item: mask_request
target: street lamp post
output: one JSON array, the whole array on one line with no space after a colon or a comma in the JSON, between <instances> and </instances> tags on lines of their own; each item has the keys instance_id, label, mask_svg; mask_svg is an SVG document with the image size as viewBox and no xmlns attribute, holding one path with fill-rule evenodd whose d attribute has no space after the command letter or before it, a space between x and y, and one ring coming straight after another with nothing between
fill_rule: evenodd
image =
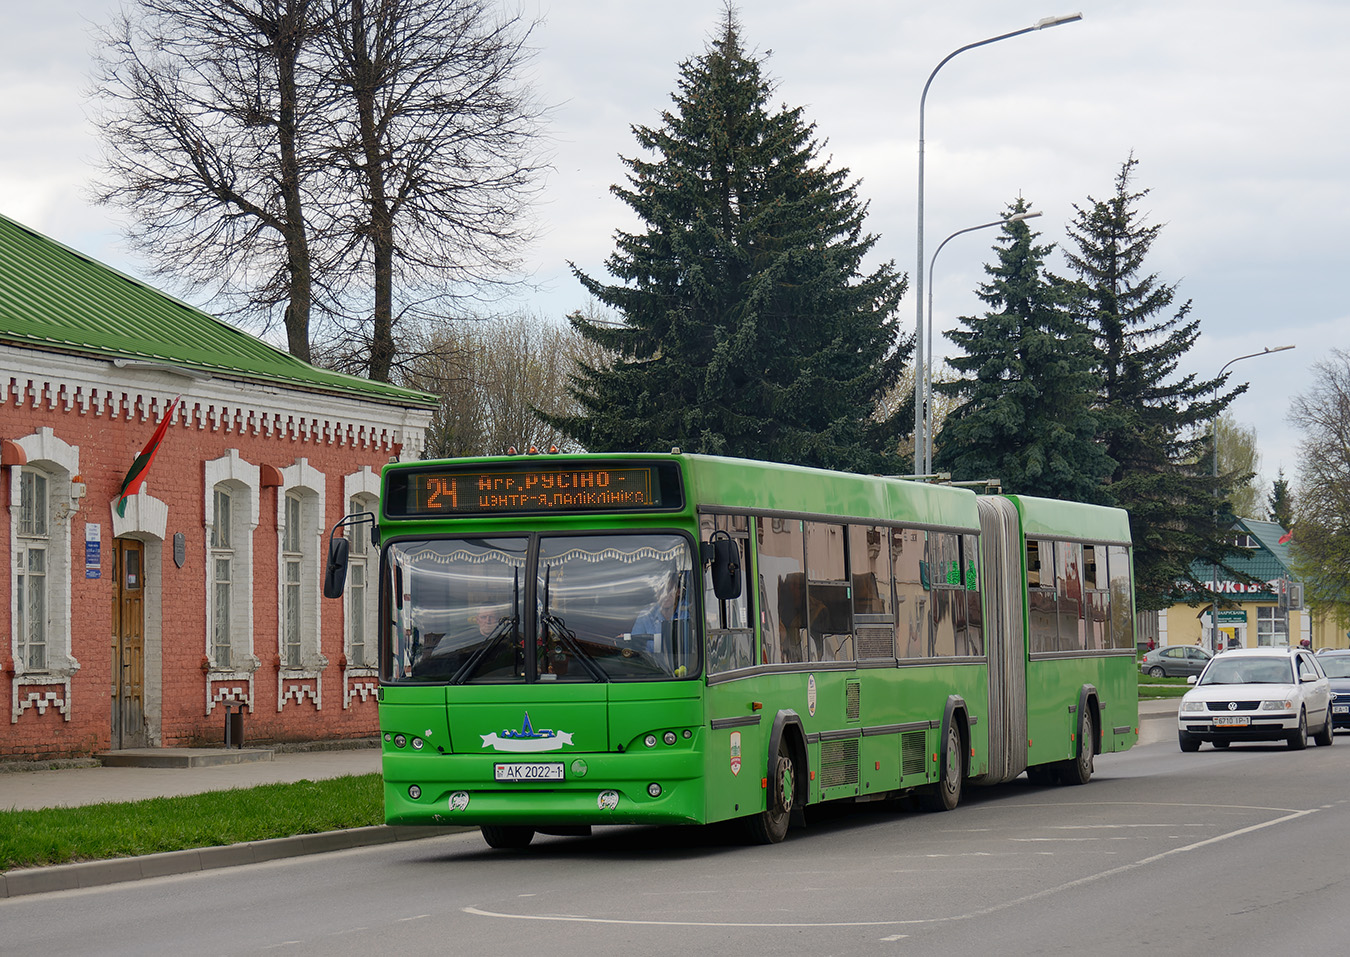
<instances>
[{"instance_id":1,"label":"street lamp post","mask_svg":"<svg viewBox=\"0 0 1350 957\"><path fill-rule=\"evenodd\" d=\"M1210 647L1211 653L1218 653L1218 563L1216 559L1212 564L1211 597ZM1294 344L1271 348L1266 346L1262 351L1237 357L1224 364L1216 378L1216 382L1222 379L1224 374L1231 365L1242 360L1294 349ZM1219 475L1218 461L1219 455L1218 427L1219 417L1216 411L1212 426L1213 437L1212 468L1216 498L1218 494L1217 479ZM1217 401L1218 384L1215 388L1215 396Z\"/></svg>"},{"instance_id":2,"label":"street lamp post","mask_svg":"<svg viewBox=\"0 0 1350 957\"><path fill-rule=\"evenodd\" d=\"M983 229L1038 217L1043 214L1037 211L1015 213L1007 218L966 228L953 233L940 243L929 262L928 275L927 329L927 348L926 377L924 385L924 457L922 474L932 475L933 421L932 377L933 359L933 271L937 256L949 241L963 234Z\"/></svg>"},{"instance_id":3,"label":"street lamp post","mask_svg":"<svg viewBox=\"0 0 1350 957\"><path fill-rule=\"evenodd\" d=\"M914 460L916 474L921 473L926 445L924 433L925 422L924 397L920 388L923 372L924 331L923 327L924 309L923 284L924 252L924 114L927 93L936 74L949 61L962 52L1013 37L1082 19L1081 13L1044 18L1029 27L962 46L945 57L931 72L923 88L919 112L917 233L916 340Z\"/></svg>"}]
</instances>

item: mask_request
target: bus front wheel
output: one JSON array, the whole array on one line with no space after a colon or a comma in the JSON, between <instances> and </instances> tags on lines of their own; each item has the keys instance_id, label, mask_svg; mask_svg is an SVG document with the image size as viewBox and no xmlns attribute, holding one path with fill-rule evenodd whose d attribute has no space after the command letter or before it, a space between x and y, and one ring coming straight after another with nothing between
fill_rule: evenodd
<instances>
[{"instance_id":1,"label":"bus front wheel","mask_svg":"<svg viewBox=\"0 0 1350 957\"><path fill-rule=\"evenodd\" d=\"M754 843L763 844L780 843L788 832L795 793L796 770L786 740L782 740L779 744L774 766L774 773L770 779L765 809L747 819L749 836Z\"/></svg>"},{"instance_id":2,"label":"bus front wheel","mask_svg":"<svg viewBox=\"0 0 1350 957\"><path fill-rule=\"evenodd\" d=\"M533 840L535 833L534 829L526 826L504 825L481 825L480 830L485 841L493 849L520 849L528 846Z\"/></svg>"}]
</instances>

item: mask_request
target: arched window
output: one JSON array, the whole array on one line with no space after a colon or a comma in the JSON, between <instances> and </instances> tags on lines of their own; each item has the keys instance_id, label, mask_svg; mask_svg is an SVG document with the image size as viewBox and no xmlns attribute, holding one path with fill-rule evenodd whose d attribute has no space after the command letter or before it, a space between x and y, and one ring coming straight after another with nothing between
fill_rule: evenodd
<instances>
[{"instance_id":1,"label":"arched window","mask_svg":"<svg viewBox=\"0 0 1350 957\"><path fill-rule=\"evenodd\" d=\"M345 532L350 547L347 584L344 593L344 653L347 657L348 671L374 675L376 666L377 590L375 586L379 563L378 550L371 544L371 526L366 524L348 526ZM370 512L379 515L379 474L368 466L357 472L344 476L343 489L348 515Z\"/></svg>"},{"instance_id":2,"label":"arched window","mask_svg":"<svg viewBox=\"0 0 1350 957\"><path fill-rule=\"evenodd\" d=\"M27 463L11 470L11 586L15 613L12 618L12 648L16 674L70 676L80 667L71 654L70 634L71 566L71 527L80 502L75 493L79 464L79 450L56 437L48 427L14 442L23 450Z\"/></svg>"},{"instance_id":3,"label":"arched window","mask_svg":"<svg viewBox=\"0 0 1350 957\"><path fill-rule=\"evenodd\" d=\"M278 652L283 670L313 674L322 670L328 662L320 653L320 625L321 601L319 592L325 477L300 457L294 465L281 470L283 483L278 495Z\"/></svg>"},{"instance_id":4,"label":"arched window","mask_svg":"<svg viewBox=\"0 0 1350 957\"><path fill-rule=\"evenodd\" d=\"M20 501L15 561L18 629L16 662L26 671L46 671L50 608L47 568L51 549L50 488L51 482L47 474L39 469L24 466L19 472Z\"/></svg>"},{"instance_id":5,"label":"arched window","mask_svg":"<svg viewBox=\"0 0 1350 957\"><path fill-rule=\"evenodd\" d=\"M205 521L206 533L207 638L206 650L212 670L220 672L252 672L260 665L252 649L253 591L253 534L258 522L257 509L259 482L258 467L240 459L237 450L230 450L225 457L205 463L206 481Z\"/></svg>"}]
</instances>

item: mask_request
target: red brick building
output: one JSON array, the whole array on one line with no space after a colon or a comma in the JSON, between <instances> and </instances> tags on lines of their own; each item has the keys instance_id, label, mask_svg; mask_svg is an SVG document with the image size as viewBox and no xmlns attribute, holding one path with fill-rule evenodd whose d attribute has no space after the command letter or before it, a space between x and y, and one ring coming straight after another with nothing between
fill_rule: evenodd
<instances>
[{"instance_id":1,"label":"red brick building","mask_svg":"<svg viewBox=\"0 0 1350 957\"><path fill-rule=\"evenodd\" d=\"M430 396L316 368L0 216L0 568L0 689L8 690L9 720L0 717L0 759L84 755L103 749L221 744L228 712L242 713L249 742L368 736L375 732L375 557L355 542L349 588L342 602L320 597L327 530L346 513L372 508L377 499L379 469L388 461L418 456L435 400ZM116 509L123 477L167 414L169 424L142 489Z\"/></svg>"}]
</instances>

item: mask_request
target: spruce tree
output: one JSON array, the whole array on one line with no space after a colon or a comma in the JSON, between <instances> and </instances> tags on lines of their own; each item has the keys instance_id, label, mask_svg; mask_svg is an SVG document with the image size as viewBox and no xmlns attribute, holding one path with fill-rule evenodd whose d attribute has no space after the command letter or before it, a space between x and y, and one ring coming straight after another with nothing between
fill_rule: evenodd
<instances>
[{"instance_id":1,"label":"spruce tree","mask_svg":"<svg viewBox=\"0 0 1350 957\"><path fill-rule=\"evenodd\" d=\"M1281 468L1278 472L1268 498L1269 520L1280 525L1288 531L1293 528L1295 520L1295 504L1292 489Z\"/></svg>"},{"instance_id":2,"label":"spruce tree","mask_svg":"<svg viewBox=\"0 0 1350 957\"><path fill-rule=\"evenodd\" d=\"M907 283L890 262L865 275L861 263L877 239L863 230L866 210L846 169L830 169L800 108L770 108L772 85L762 72L762 60L745 52L734 12L729 8L719 34L699 56L680 64L677 92L659 127L634 126L636 141L653 159L624 158L629 184L612 188L646 226L641 232L619 232L605 268L617 282L607 284L572 267L587 291L622 317L620 326L598 325L575 313L570 319L582 335L609 350L612 362L581 366L572 383L583 413L555 421L591 451L681 449L852 470L898 470L896 441L904 409L883 422L876 412L881 395L898 380L913 343L900 334L894 315Z\"/></svg>"},{"instance_id":3,"label":"spruce tree","mask_svg":"<svg viewBox=\"0 0 1350 957\"><path fill-rule=\"evenodd\" d=\"M1191 573L1192 561L1220 562L1234 551L1227 543L1234 518L1226 494L1237 476L1221 476L1217 484L1211 477L1213 449L1209 424L1246 386L1220 396L1218 391L1228 377L1202 381L1177 372L1181 358L1197 344L1200 328L1189 301L1176 306L1176 288L1143 271L1145 260L1162 227L1144 224L1136 207L1149 191L1134 191L1130 181L1138 161L1131 154L1117 174L1113 196L1079 207L1067 233L1077 251L1065 256L1078 281L1073 311L1095 333L1100 442L1115 466L1104 487L1106 500L1129 510L1133 537L1137 603L1141 611L1172 605L1179 582L1207 592L1210 583L1197 581Z\"/></svg>"},{"instance_id":4,"label":"spruce tree","mask_svg":"<svg viewBox=\"0 0 1350 957\"><path fill-rule=\"evenodd\" d=\"M955 381L934 383L937 390L958 400L935 443L935 468L950 472L954 480L1000 479L1004 491L1088 502L1100 500L1101 484L1114 465L1096 441L1097 421L1091 405L1098 387L1091 363L1092 334L1066 311L1071 299L1069 283L1045 272L1044 263L1053 246L1035 245L1036 236L1024 220L1004 223L995 247L997 262L984 268L991 281L981 285L977 296L991 308L981 317L961 317L963 327L946 334L963 352L948 361L963 376ZM1029 210L1021 197L1009 209L1009 216Z\"/></svg>"}]
</instances>

